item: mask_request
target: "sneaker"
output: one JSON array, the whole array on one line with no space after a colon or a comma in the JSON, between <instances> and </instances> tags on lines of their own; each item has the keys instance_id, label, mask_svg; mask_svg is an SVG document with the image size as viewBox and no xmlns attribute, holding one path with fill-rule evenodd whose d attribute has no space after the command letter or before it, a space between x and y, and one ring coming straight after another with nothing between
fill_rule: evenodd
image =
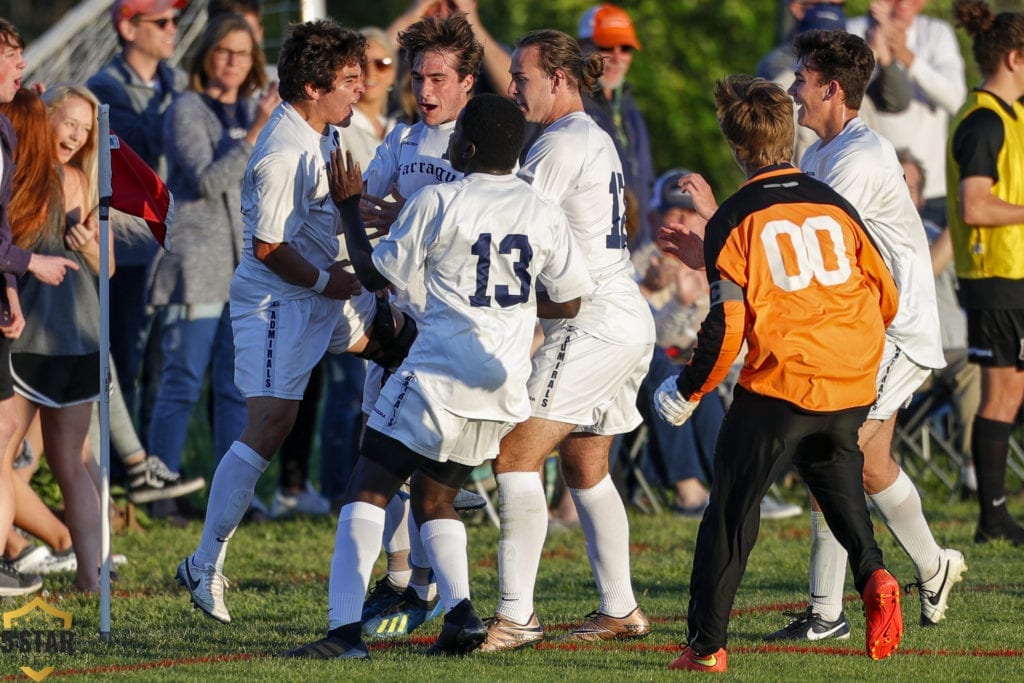
<instances>
[{"instance_id":1,"label":"sneaker","mask_svg":"<svg viewBox=\"0 0 1024 683\"><path fill-rule=\"evenodd\" d=\"M937 625L945 616L949 595L955 583L961 581L963 573L968 569L964 557L961 552L953 549L943 549L938 572L927 581L919 581L904 588L905 592L909 593L913 587L917 587L921 602L921 610L920 625L925 626Z\"/></svg>"},{"instance_id":2,"label":"sneaker","mask_svg":"<svg viewBox=\"0 0 1024 683\"><path fill-rule=\"evenodd\" d=\"M389 576L385 576L377 581L364 602L361 617L361 621L364 625L388 609L400 602L404 594L404 589L395 586L391 581Z\"/></svg>"},{"instance_id":3,"label":"sneaker","mask_svg":"<svg viewBox=\"0 0 1024 683\"><path fill-rule=\"evenodd\" d=\"M650 622L638 606L628 614L620 618L613 617L596 610L587 615L587 621L564 636L559 640L589 641L612 640L627 640L643 638L650 634Z\"/></svg>"},{"instance_id":4,"label":"sneaker","mask_svg":"<svg viewBox=\"0 0 1024 683\"><path fill-rule=\"evenodd\" d=\"M295 494L284 493L280 489L275 493L270 510L271 518L278 519L297 514L316 516L326 515L330 513L330 502L319 493L308 480L304 490Z\"/></svg>"},{"instance_id":5,"label":"sneaker","mask_svg":"<svg viewBox=\"0 0 1024 683\"><path fill-rule=\"evenodd\" d=\"M42 586L42 580L39 575L31 574L24 574L16 570L10 561L0 558L0 596L4 597L24 595L38 591Z\"/></svg>"},{"instance_id":6,"label":"sneaker","mask_svg":"<svg viewBox=\"0 0 1024 683\"><path fill-rule=\"evenodd\" d=\"M202 477L186 478L179 474L172 473L158 457L150 455L142 462L127 469L128 483L128 500L135 504L141 504L180 497L202 489L207 484Z\"/></svg>"},{"instance_id":7,"label":"sneaker","mask_svg":"<svg viewBox=\"0 0 1024 683\"><path fill-rule=\"evenodd\" d=\"M232 622L224 601L224 591L230 587L230 582L211 564L201 568L196 566L190 556L182 561L178 566L176 574L177 581L189 591L193 605L212 618L226 624Z\"/></svg>"},{"instance_id":8,"label":"sneaker","mask_svg":"<svg viewBox=\"0 0 1024 683\"><path fill-rule=\"evenodd\" d=\"M398 601L392 604L376 615L363 621L362 631L365 635L375 637L388 638L407 635L424 623L435 618L441 613L442 609L439 597L435 594L432 600L426 601L420 598L414 587L410 585L401 594Z\"/></svg>"},{"instance_id":9,"label":"sneaker","mask_svg":"<svg viewBox=\"0 0 1024 683\"><path fill-rule=\"evenodd\" d=\"M687 519L702 519L704 512L708 506L708 501L706 501L691 506L674 503L671 506L671 510L674 515L680 518Z\"/></svg>"},{"instance_id":10,"label":"sneaker","mask_svg":"<svg viewBox=\"0 0 1024 683\"><path fill-rule=\"evenodd\" d=\"M872 659L879 660L890 656L898 647L903 635L903 622L900 604L900 586L894 577L884 569L878 569L871 576L862 593L865 610L866 628L866 652Z\"/></svg>"},{"instance_id":11,"label":"sneaker","mask_svg":"<svg viewBox=\"0 0 1024 683\"><path fill-rule=\"evenodd\" d=\"M29 546L16 557L10 561L17 571L23 574L48 574L62 572L73 572L77 570L77 558L74 549L70 547L62 551L52 551L48 546Z\"/></svg>"},{"instance_id":12,"label":"sneaker","mask_svg":"<svg viewBox=\"0 0 1024 683\"><path fill-rule=\"evenodd\" d=\"M516 650L537 645L544 640L544 630L534 613L525 624L518 624L497 613L492 617L486 620L487 632L486 640L480 645L480 651L489 653Z\"/></svg>"},{"instance_id":13,"label":"sneaker","mask_svg":"<svg viewBox=\"0 0 1024 683\"><path fill-rule=\"evenodd\" d=\"M796 641L803 640L814 641L828 639L837 639L844 640L850 638L850 627L844 613L840 613L839 618L833 621L827 621L809 607L801 612L784 612L784 615L792 619L787 626L764 637L766 642L781 641Z\"/></svg>"},{"instance_id":14,"label":"sneaker","mask_svg":"<svg viewBox=\"0 0 1024 683\"><path fill-rule=\"evenodd\" d=\"M370 657L366 643L362 639L359 634L359 624L353 623L329 631L326 637L315 642L282 653L281 657L292 658L319 659L369 659Z\"/></svg>"},{"instance_id":15,"label":"sneaker","mask_svg":"<svg viewBox=\"0 0 1024 683\"><path fill-rule=\"evenodd\" d=\"M727 652L725 648L720 648L713 653L702 656L695 653L689 646L685 646L682 654L667 667L671 670L682 670L706 672L727 672Z\"/></svg>"},{"instance_id":16,"label":"sneaker","mask_svg":"<svg viewBox=\"0 0 1024 683\"><path fill-rule=\"evenodd\" d=\"M464 599L445 614L443 626L436 642L427 649L426 654L434 656L455 656L466 655L479 647L487 637L489 631L473 607L469 599Z\"/></svg>"},{"instance_id":17,"label":"sneaker","mask_svg":"<svg viewBox=\"0 0 1024 683\"><path fill-rule=\"evenodd\" d=\"M985 543L990 541L1003 540L1009 541L1016 547L1024 546L1024 528L1017 524L1014 520L1011 519L1000 525L984 527L978 526L974 539L974 543Z\"/></svg>"},{"instance_id":18,"label":"sneaker","mask_svg":"<svg viewBox=\"0 0 1024 683\"><path fill-rule=\"evenodd\" d=\"M487 500L485 497L467 489L461 488L456 495L453 502L453 507L458 511L471 511L481 509L487 507Z\"/></svg>"},{"instance_id":19,"label":"sneaker","mask_svg":"<svg viewBox=\"0 0 1024 683\"><path fill-rule=\"evenodd\" d=\"M761 519L776 520L791 518L801 515L803 511L802 507L776 498L769 493L762 500L760 504L760 513Z\"/></svg>"}]
</instances>

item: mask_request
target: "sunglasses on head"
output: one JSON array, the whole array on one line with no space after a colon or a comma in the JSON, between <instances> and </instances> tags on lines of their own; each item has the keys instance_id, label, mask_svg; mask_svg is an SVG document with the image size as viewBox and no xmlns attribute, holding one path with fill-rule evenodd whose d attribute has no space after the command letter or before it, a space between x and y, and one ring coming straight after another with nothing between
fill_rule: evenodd
<instances>
[{"instance_id":1,"label":"sunglasses on head","mask_svg":"<svg viewBox=\"0 0 1024 683\"><path fill-rule=\"evenodd\" d=\"M374 65L377 69L381 70L385 70L390 69L393 65L393 59L389 57L385 57L381 58L367 60L369 63Z\"/></svg>"},{"instance_id":2,"label":"sunglasses on head","mask_svg":"<svg viewBox=\"0 0 1024 683\"><path fill-rule=\"evenodd\" d=\"M172 24L175 28L179 25L180 18L179 14L169 18L165 17L153 19L144 18L137 16L132 20L136 23L150 23L155 25L158 29L163 30L167 27L168 24Z\"/></svg>"}]
</instances>

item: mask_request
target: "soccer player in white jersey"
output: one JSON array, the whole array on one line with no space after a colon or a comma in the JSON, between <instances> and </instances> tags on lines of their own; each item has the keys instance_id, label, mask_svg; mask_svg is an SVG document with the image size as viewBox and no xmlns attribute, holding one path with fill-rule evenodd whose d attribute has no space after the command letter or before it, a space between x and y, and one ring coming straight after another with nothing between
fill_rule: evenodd
<instances>
[{"instance_id":1,"label":"soccer player in white jersey","mask_svg":"<svg viewBox=\"0 0 1024 683\"><path fill-rule=\"evenodd\" d=\"M412 474L411 501L424 546L437 575L445 617L439 638L426 653L441 655L466 654L484 641L488 631L470 603L466 532L451 503L473 468L497 455L500 439L531 413L526 383L530 375L530 345L537 316L573 316L580 308L580 298L595 288L559 207L512 174L525 134L525 119L511 101L491 94L471 99L460 116L450 142L450 160L467 175L461 180L427 186L409 199L391 230L372 251L358 214L360 183L357 167L336 174L334 197L343 213L349 254L364 286L376 290L390 284L401 289L414 282L426 282L425 318L407 358L385 384L370 416L360 455L340 513L329 584L328 636L285 655L310 658L365 658L369 656L361 634L360 615L364 594L381 540L386 503Z\"/></svg>"},{"instance_id":2,"label":"soccer player in white jersey","mask_svg":"<svg viewBox=\"0 0 1024 683\"><path fill-rule=\"evenodd\" d=\"M229 541L251 501L257 481L291 429L311 371L326 351L350 351L376 360L389 327L377 328L374 295L363 291L356 277L344 270L339 258L340 215L329 195L327 171L331 151L339 147L336 126L347 126L362 89L361 64L365 58L365 38L330 21L316 21L294 26L283 46L279 63L280 93L283 99L258 137L243 180L244 247L231 284L230 300L235 347L235 381L247 402L247 422L243 432L221 459L213 479L202 536L196 551L178 565L177 579L189 592L194 605L219 622L231 622L223 597L227 582L221 572Z\"/></svg>"},{"instance_id":3,"label":"soccer player in white jersey","mask_svg":"<svg viewBox=\"0 0 1024 683\"><path fill-rule=\"evenodd\" d=\"M597 288L584 298L580 312L573 320L542 321L546 337L534 357L530 381L531 417L503 439L494 469L499 487L499 579L501 595L482 650L491 652L532 646L544 638L543 629L534 612L533 592L547 526L547 504L538 469L554 447L559 449L562 472L578 510L601 606L566 637L575 640L629 639L646 636L651 629L633 594L629 569L628 524L624 505L608 474L609 451L615 435L632 431L641 421L635 400L653 351L654 329L652 315L634 280L626 244L622 167L612 141L584 111L580 92L593 88L604 66L599 54L584 57L576 40L556 30L532 31L518 41L512 58L510 94L528 120L546 127L524 160L519 176L562 207Z\"/></svg>"},{"instance_id":4,"label":"soccer player in white jersey","mask_svg":"<svg viewBox=\"0 0 1024 683\"><path fill-rule=\"evenodd\" d=\"M912 481L891 457L891 446L897 413L934 369L945 367L927 236L908 191L893 145L863 124L857 113L875 62L871 50L861 38L841 31L811 31L794 39L798 55L795 83L788 89L798 106L798 123L814 131L821 138L806 151L800 163L802 171L830 185L856 208L895 279L900 291L898 314L887 329L885 350L877 378L878 394L858 437L864 454L864 489L894 536L915 565L921 604L921 625L934 625L944 618L951 589L967 568L963 555L957 550L939 547L922 512L920 496ZM768 636L767 640L846 638L850 629L842 609L846 555L815 504L812 514L812 551L810 569L811 605L786 627Z\"/></svg>"},{"instance_id":5,"label":"soccer player in white jersey","mask_svg":"<svg viewBox=\"0 0 1024 683\"><path fill-rule=\"evenodd\" d=\"M445 17L435 15L416 22L398 35L399 46L411 73L412 88L421 120L412 125L400 124L385 138L365 171L365 192L362 203L365 225L386 232L395 219L405 197L410 197L422 187L462 179L462 175L448 160L448 145L457 117L468 101L483 59L483 46L477 41L464 13ZM378 581L366 599L362 619L366 634L390 637L404 635L439 613L437 589L405 496L397 496L388 504L383 543L388 555L388 573ZM423 321L426 296L425 284L421 279L395 292L390 304L420 325ZM362 408L364 415L370 416L384 380L384 368L370 363L364 385ZM384 199L392 193L397 201Z\"/></svg>"}]
</instances>

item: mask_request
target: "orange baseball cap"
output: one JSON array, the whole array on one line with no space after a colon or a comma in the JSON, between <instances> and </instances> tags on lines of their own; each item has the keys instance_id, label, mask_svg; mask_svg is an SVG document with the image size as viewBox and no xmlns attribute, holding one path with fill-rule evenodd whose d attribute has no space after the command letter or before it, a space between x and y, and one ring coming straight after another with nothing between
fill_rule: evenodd
<instances>
[{"instance_id":1,"label":"orange baseball cap","mask_svg":"<svg viewBox=\"0 0 1024 683\"><path fill-rule=\"evenodd\" d=\"M634 26L627 12L621 8L609 3L604 3L590 8L583 15L580 21L578 31L578 40L589 40L599 47L606 48L612 48L618 46L630 46L637 50L642 49L635 32Z\"/></svg>"},{"instance_id":2,"label":"orange baseball cap","mask_svg":"<svg viewBox=\"0 0 1024 683\"><path fill-rule=\"evenodd\" d=\"M188 0L116 0L112 8L112 20L115 26L123 19L131 19L140 14L153 14L160 13L172 8L177 9L183 9L189 5Z\"/></svg>"}]
</instances>

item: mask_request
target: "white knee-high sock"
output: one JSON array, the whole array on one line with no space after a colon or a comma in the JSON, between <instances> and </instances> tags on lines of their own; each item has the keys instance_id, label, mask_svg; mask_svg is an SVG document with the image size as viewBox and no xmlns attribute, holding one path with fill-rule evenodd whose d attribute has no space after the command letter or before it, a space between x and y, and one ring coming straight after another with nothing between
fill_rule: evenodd
<instances>
[{"instance_id":1,"label":"white knee-high sock","mask_svg":"<svg viewBox=\"0 0 1024 683\"><path fill-rule=\"evenodd\" d=\"M828 621L836 621L842 612L842 603L848 555L846 551L834 536L829 527L822 512L811 511L812 542L810 560L810 604L812 611Z\"/></svg>"},{"instance_id":2,"label":"white knee-high sock","mask_svg":"<svg viewBox=\"0 0 1024 683\"><path fill-rule=\"evenodd\" d=\"M408 500L396 494L391 499L385 509L386 513L384 529L384 547L388 557L388 578L392 585L400 589L408 585L411 574L410 561L410 548L409 521L411 517Z\"/></svg>"},{"instance_id":3,"label":"white knee-high sock","mask_svg":"<svg viewBox=\"0 0 1024 683\"><path fill-rule=\"evenodd\" d=\"M469 575L466 528L461 520L447 519L428 520L420 529L420 537L430 564L434 569L438 589L445 614L462 601L470 597Z\"/></svg>"},{"instance_id":4,"label":"white knee-high sock","mask_svg":"<svg viewBox=\"0 0 1024 683\"><path fill-rule=\"evenodd\" d=\"M499 542L498 565L500 597L496 612L516 623L526 624L534 613L534 589L548 523L547 503L543 484L538 472L510 472L496 475L499 492L500 537Z\"/></svg>"},{"instance_id":5,"label":"white knee-high sock","mask_svg":"<svg viewBox=\"0 0 1024 683\"><path fill-rule=\"evenodd\" d=\"M235 440L218 465L211 483L208 507L200 542L193 556L193 563L198 566L214 565L218 571L222 571L228 543L240 523L252 500L257 482L270 463L244 443Z\"/></svg>"},{"instance_id":6,"label":"white knee-high sock","mask_svg":"<svg viewBox=\"0 0 1024 683\"><path fill-rule=\"evenodd\" d=\"M901 468L897 478L887 489L869 496L896 540L914 563L919 580L928 580L938 571L941 560L941 550L933 536L923 513L920 494L911 480Z\"/></svg>"},{"instance_id":7,"label":"white knee-high sock","mask_svg":"<svg viewBox=\"0 0 1024 683\"><path fill-rule=\"evenodd\" d=\"M600 612L615 617L624 617L638 606L631 586L629 556L629 524L624 505L610 477L606 475L600 483L589 489L569 489L577 508L587 545L588 556L600 596Z\"/></svg>"},{"instance_id":8,"label":"white knee-high sock","mask_svg":"<svg viewBox=\"0 0 1024 683\"><path fill-rule=\"evenodd\" d=\"M364 599L374 563L380 551L385 513L384 509L365 502L354 502L344 506L339 514L335 544L331 562L328 591L328 612L329 630L360 621Z\"/></svg>"}]
</instances>

